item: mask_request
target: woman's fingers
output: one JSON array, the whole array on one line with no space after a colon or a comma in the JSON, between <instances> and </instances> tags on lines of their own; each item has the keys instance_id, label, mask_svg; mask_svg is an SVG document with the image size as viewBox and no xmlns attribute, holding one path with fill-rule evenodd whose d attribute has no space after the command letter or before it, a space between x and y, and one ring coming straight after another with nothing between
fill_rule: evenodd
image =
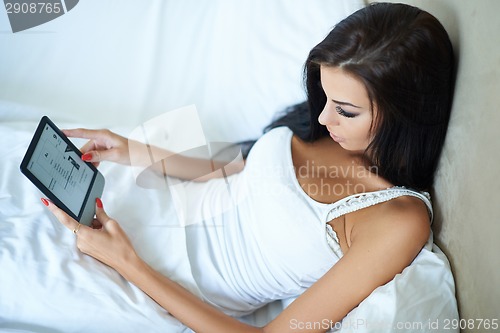
<instances>
[{"instance_id":1,"label":"woman's fingers","mask_svg":"<svg viewBox=\"0 0 500 333\"><path fill-rule=\"evenodd\" d=\"M74 231L76 230L80 231L84 227L89 228L89 227L82 225L71 217L65 212L54 204L53 202L44 198L41 198L42 203L48 207L48 208L61 223L70 230ZM105 226L107 222L111 220L104 210L102 202L100 198L96 198L96 219L91 223L95 228L99 228Z\"/></svg>"},{"instance_id":2,"label":"woman's fingers","mask_svg":"<svg viewBox=\"0 0 500 333\"><path fill-rule=\"evenodd\" d=\"M96 166L102 161L107 161L116 162L122 164L128 164L130 163L128 155L128 141L126 138L107 130L92 130L79 128L77 129L62 130L66 135L72 137L85 138L90 140L80 149L83 154L82 157L82 161L90 162Z\"/></svg>"},{"instance_id":3,"label":"woman's fingers","mask_svg":"<svg viewBox=\"0 0 500 333\"><path fill-rule=\"evenodd\" d=\"M71 230L73 230L78 226L78 222L76 221L72 218L66 213L55 205L53 202L46 199L42 198L42 201L59 221L66 227Z\"/></svg>"},{"instance_id":4,"label":"woman's fingers","mask_svg":"<svg viewBox=\"0 0 500 333\"><path fill-rule=\"evenodd\" d=\"M42 201L56 217L62 223L70 230L74 232L78 237L76 243L79 250L84 253L91 256L109 266L117 270L119 273L123 271L128 262L137 255L129 239L117 222L109 217L104 210L102 202L98 197L96 200L96 218L91 225L99 230L94 230L93 228L80 224L51 202L46 199L42 198Z\"/></svg>"},{"instance_id":5,"label":"woman's fingers","mask_svg":"<svg viewBox=\"0 0 500 333\"><path fill-rule=\"evenodd\" d=\"M108 148L115 146L121 142L123 138L119 135L110 131L111 130L105 129L94 130L90 129L78 128L76 129L68 129L62 130L65 135L69 137L88 139L97 147Z\"/></svg>"},{"instance_id":6,"label":"woman's fingers","mask_svg":"<svg viewBox=\"0 0 500 333\"><path fill-rule=\"evenodd\" d=\"M107 223L110 219L109 217L104 210L103 205L103 204L100 198L96 198L96 219L105 229Z\"/></svg>"},{"instance_id":7,"label":"woman's fingers","mask_svg":"<svg viewBox=\"0 0 500 333\"><path fill-rule=\"evenodd\" d=\"M76 128L78 129L65 129L61 131L67 136L70 137L78 138L91 139L95 139L99 138L102 134L102 130L95 130L80 128Z\"/></svg>"},{"instance_id":8,"label":"woman's fingers","mask_svg":"<svg viewBox=\"0 0 500 333\"><path fill-rule=\"evenodd\" d=\"M117 149L111 148L112 149L104 150L97 150L89 151L82 155L82 160L86 162L98 163L102 161L105 161L118 162L119 160L120 155Z\"/></svg>"},{"instance_id":9,"label":"woman's fingers","mask_svg":"<svg viewBox=\"0 0 500 333\"><path fill-rule=\"evenodd\" d=\"M42 198L41 200L61 223L67 228L77 234L77 233L86 232L82 230L90 227L82 225L76 221L65 212L54 204L54 203L49 200Z\"/></svg>"},{"instance_id":10,"label":"woman's fingers","mask_svg":"<svg viewBox=\"0 0 500 333\"><path fill-rule=\"evenodd\" d=\"M88 152L93 150L98 149L98 146L97 146L95 141L91 139L80 148L80 151L84 154Z\"/></svg>"},{"instance_id":11,"label":"woman's fingers","mask_svg":"<svg viewBox=\"0 0 500 333\"><path fill-rule=\"evenodd\" d=\"M82 158L83 161L90 162L97 168L99 166L100 162L98 162L92 161L93 156L92 151L97 149L98 148L96 145L94 140L89 140L80 150L83 154L81 158Z\"/></svg>"}]
</instances>

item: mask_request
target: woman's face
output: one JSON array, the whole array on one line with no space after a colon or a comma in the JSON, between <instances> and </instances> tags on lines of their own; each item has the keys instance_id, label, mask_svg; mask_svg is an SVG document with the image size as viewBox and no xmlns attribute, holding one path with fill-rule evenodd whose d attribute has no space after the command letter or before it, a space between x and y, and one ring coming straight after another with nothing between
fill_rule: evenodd
<instances>
[{"instance_id":1,"label":"woman's face","mask_svg":"<svg viewBox=\"0 0 500 333\"><path fill-rule=\"evenodd\" d=\"M369 132L372 122L372 113L370 110L370 101L365 86L358 80L344 72L341 68L336 67L320 66L321 85L327 97L327 102L318 119L320 124L325 125L334 141L338 142L344 149L351 151L364 151L367 147L371 140Z\"/></svg>"}]
</instances>

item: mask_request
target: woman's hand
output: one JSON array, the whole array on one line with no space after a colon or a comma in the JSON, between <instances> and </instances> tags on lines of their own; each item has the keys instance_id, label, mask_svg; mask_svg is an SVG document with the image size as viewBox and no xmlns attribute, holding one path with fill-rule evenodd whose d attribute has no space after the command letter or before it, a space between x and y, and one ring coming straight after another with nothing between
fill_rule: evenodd
<instances>
[{"instance_id":1,"label":"woman's hand","mask_svg":"<svg viewBox=\"0 0 500 333\"><path fill-rule=\"evenodd\" d=\"M89 139L89 141L80 149L83 154L82 159L83 161L90 162L97 167L101 161L111 161L121 164L130 165L130 158L127 138L123 137L108 130L92 130L79 128L79 129L62 130L64 134L69 137Z\"/></svg>"},{"instance_id":2,"label":"woman's hand","mask_svg":"<svg viewBox=\"0 0 500 333\"><path fill-rule=\"evenodd\" d=\"M97 197L96 204L96 219L93 220L92 227L80 224L59 208L51 201L42 198L42 201L61 223L74 233L77 239L76 243L79 250L84 253L91 256L116 270L123 275L128 265L138 259L139 259L129 239L123 230L116 221L112 219L105 213L101 200Z\"/></svg>"}]
</instances>

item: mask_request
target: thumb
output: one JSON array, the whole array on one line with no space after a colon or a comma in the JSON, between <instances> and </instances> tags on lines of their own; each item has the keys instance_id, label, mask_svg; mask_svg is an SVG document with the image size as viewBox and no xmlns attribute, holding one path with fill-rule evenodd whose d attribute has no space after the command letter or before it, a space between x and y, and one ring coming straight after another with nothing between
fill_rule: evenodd
<instances>
[{"instance_id":1,"label":"thumb","mask_svg":"<svg viewBox=\"0 0 500 333\"><path fill-rule=\"evenodd\" d=\"M101 223L104 228L110 219L109 217L104 210L102 202L100 198L96 198L96 219Z\"/></svg>"}]
</instances>

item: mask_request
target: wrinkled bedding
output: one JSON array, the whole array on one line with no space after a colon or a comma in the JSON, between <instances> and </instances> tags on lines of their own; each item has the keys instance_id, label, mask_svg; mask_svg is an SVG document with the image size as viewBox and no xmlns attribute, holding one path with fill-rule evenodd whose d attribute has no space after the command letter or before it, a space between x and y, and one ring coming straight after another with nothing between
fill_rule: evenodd
<instances>
[{"instance_id":1,"label":"wrinkled bedding","mask_svg":"<svg viewBox=\"0 0 500 333\"><path fill-rule=\"evenodd\" d=\"M38 112L11 113L15 106L0 103L0 135L3 143L0 147L0 242L0 330L16 332L191 332L156 303L110 268L76 250L74 235L60 224L40 202L41 193L19 172L19 165L40 116ZM431 250L423 250L413 263L392 281L376 290L344 319L341 332L357 332L402 331L425 331L431 321L458 318L454 290L454 283L448 261L436 245ZM139 254L157 270L177 281L196 294L198 293L190 268L186 251L184 230L176 219L168 192L155 189L145 189L137 186L131 168L109 163L102 163L100 169L106 179L103 201L108 214L119 221L131 239ZM273 303L240 320L262 326L279 313L291 300ZM116 129L119 133L127 135L127 129ZM63 127L70 127L74 124L59 124ZM77 146L84 142L76 141ZM301 323L290 323L297 326Z\"/></svg>"}]
</instances>

